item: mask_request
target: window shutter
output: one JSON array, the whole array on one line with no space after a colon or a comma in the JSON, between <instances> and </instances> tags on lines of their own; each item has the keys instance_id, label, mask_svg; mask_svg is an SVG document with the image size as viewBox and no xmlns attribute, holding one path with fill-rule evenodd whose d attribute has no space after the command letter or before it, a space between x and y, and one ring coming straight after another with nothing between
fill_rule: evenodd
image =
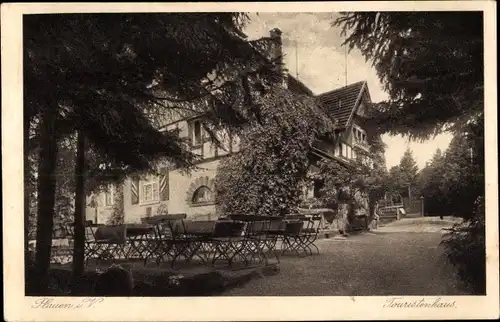
<instances>
[{"instance_id":1,"label":"window shutter","mask_svg":"<svg viewBox=\"0 0 500 322\"><path fill-rule=\"evenodd\" d=\"M131 182L131 204L134 205L139 203L139 177L135 176L133 176Z\"/></svg>"},{"instance_id":2,"label":"window shutter","mask_svg":"<svg viewBox=\"0 0 500 322\"><path fill-rule=\"evenodd\" d=\"M167 166L160 169L161 176L160 174L160 201L164 201L169 200L169 175Z\"/></svg>"}]
</instances>

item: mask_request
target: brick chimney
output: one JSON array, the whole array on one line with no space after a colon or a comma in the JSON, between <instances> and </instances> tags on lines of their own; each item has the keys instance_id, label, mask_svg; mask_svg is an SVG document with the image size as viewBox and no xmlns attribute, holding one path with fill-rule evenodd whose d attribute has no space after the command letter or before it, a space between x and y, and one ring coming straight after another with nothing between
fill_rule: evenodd
<instances>
[{"instance_id":1,"label":"brick chimney","mask_svg":"<svg viewBox=\"0 0 500 322\"><path fill-rule=\"evenodd\" d=\"M283 47L282 40L282 32L279 28L275 28L270 31L271 44L270 53L271 59L279 65L280 70L282 77L281 85L286 88L287 86L287 76L288 76L284 67Z\"/></svg>"}]
</instances>

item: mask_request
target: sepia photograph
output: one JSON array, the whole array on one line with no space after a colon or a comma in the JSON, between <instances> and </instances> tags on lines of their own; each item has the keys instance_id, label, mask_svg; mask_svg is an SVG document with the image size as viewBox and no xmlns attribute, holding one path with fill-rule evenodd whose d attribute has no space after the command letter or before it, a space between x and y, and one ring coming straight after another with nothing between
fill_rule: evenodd
<instances>
[{"instance_id":1,"label":"sepia photograph","mask_svg":"<svg viewBox=\"0 0 500 322\"><path fill-rule=\"evenodd\" d=\"M485 176L488 154L496 158L496 108L487 118L485 82L485 10L345 10L341 7L313 12L304 4L301 11L227 9L170 12L166 3L163 11L28 12L20 18L19 58L20 66L18 148L23 160L16 163L21 188L18 198L25 206L12 217L23 218L24 233L17 231L16 240L23 238L24 259L19 245L14 246L23 265L9 271L23 277L22 297L33 299L28 304L32 310L50 311L97 306L111 298L172 300L176 298L240 298L238 309L253 311L243 303L254 298L331 297L383 297L378 306L389 309L458 309L454 296L498 296L498 284L488 290L488 279L498 282L498 241L487 257L486 215L498 217L497 207L487 208L498 196L496 171ZM485 145L485 120L495 128ZM488 238L498 239L498 229L494 221ZM3 133L2 146L4 158L9 155ZM11 173L3 167L4 186ZM487 273L487 259L494 258Z\"/></svg>"}]
</instances>

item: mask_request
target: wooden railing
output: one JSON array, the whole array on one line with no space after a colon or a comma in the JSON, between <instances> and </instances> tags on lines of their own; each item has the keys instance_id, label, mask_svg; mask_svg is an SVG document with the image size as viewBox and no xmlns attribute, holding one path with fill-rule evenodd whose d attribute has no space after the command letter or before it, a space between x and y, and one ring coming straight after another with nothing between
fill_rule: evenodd
<instances>
[{"instance_id":1,"label":"wooden railing","mask_svg":"<svg viewBox=\"0 0 500 322\"><path fill-rule=\"evenodd\" d=\"M381 219L393 219L397 220L401 219L400 212L399 214L398 209L403 208L402 204L398 205L393 205L379 208L379 215Z\"/></svg>"}]
</instances>

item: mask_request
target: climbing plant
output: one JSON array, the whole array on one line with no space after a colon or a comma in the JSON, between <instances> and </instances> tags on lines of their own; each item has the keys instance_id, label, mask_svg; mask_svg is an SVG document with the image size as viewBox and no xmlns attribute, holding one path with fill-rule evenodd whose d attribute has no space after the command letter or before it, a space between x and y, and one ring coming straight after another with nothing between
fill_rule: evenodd
<instances>
[{"instance_id":1,"label":"climbing plant","mask_svg":"<svg viewBox=\"0 0 500 322\"><path fill-rule=\"evenodd\" d=\"M373 215L374 205L377 200L381 199L388 188L388 176L383 155L384 148L383 144L378 144L378 138L374 138L375 144L372 144L369 151L357 149L357 155L356 159L343 162L325 159L319 162L319 166L320 170L317 174L317 179L321 179L324 183L321 193L321 199L324 205L331 208L337 208L342 204L350 204L351 213L360 208L365 209L370 217Z\"/></svg>"},{"instance_id":2,"label":"climbing plant","mask_svg":"<svg viewBox=\"0 0 500 322\"><path fill-rule=\"evenodd\" d=\"M283 215L295 211L299 205L302 194L302 184L306 178L310 163L309 156L313 142L331 132L335 126L326 114L316 106L314 101L310 98L296 94L281 88L274 88L269 92L257 98L255 102L260 108L260 120L253 122L247 126L239 133L240 141L240 151L221 162L216 175L216 184L218 209L222 215L237 214L272 215L276 216Z\"/></svg>"},{"instance_id":3,"label":"climbing plant","mask_svg":"<svg viewBox=\"0 0 500 322\"><path fill-rule=\"evenodd\" d=\"M123 188L123 184L116 184L115 192L114 197L115 195L112 211L112 213L108 221L108 224L114 225L119 224L123 224L124 222L124 205Z\"/></svg>"}]
</instances>

